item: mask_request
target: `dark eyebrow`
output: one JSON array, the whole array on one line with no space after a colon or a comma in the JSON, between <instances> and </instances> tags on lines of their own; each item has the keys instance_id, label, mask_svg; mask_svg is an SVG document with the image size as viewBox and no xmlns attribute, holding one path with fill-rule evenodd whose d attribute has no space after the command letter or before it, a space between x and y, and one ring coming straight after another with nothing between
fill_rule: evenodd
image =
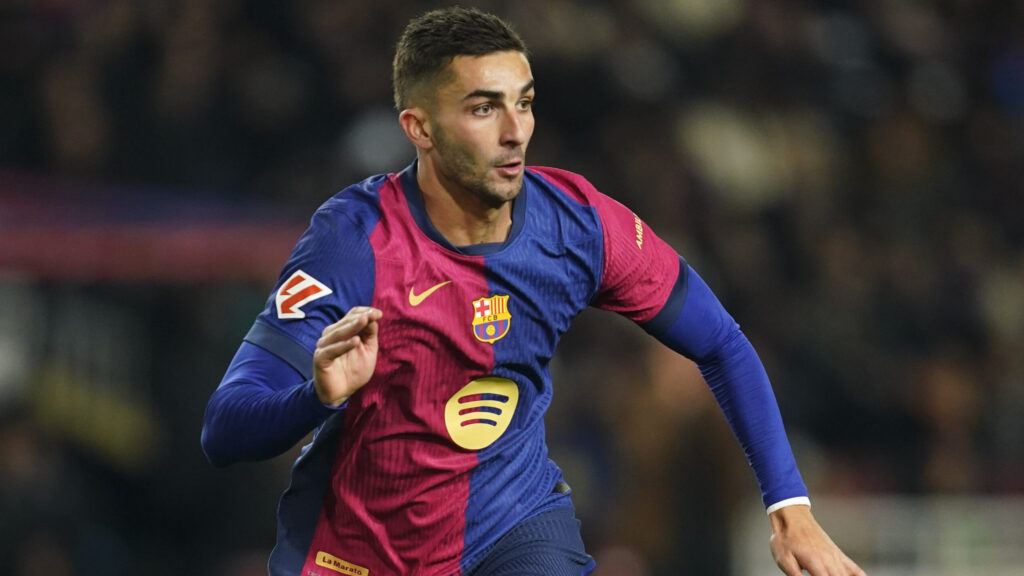
<instances>
[{"instance_id":1,"label":"dark eyebrow","mask_svg":"<svg viewBox=\"0 0 1024 576\"><path fill-rule=\"evenodd\" d=\"M466 100L479 97L491 100L499 100L504 98L504 93L499 91L486 90L482 89L478 89L466 95L462 100ZM531 79L521 90L520 95L524 95L535 87L535 80Z\"/></svg>"}]
</instances>

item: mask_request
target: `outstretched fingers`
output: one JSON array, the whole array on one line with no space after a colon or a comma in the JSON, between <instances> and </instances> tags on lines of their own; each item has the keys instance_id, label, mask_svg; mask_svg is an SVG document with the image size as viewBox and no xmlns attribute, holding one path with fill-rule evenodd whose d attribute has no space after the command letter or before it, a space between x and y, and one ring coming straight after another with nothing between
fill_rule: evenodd
<instances>
[{"instance_id":1,"label":"outstretched fingers","mask_svg":"<svg viewBox=\"0 0 1024 576\"><path fill-rule=\"evenodd\" d=\"M314 359L318 361L326 364L343 355L360 345L361 339L359 335L348 337L346 340L334 341L326 345L322 338L314 354Z\"/></svg>"},{"instance_id":2,"label":"outstretched fingers","mask_svg":"<svg viewBox=\"0 0 1024 576\"><path fill-rule=\"evenodd\" d=\"M377 328L375 322L381 318L382 313L379 309L363 306L358 306L350 309L348 313L337 322L325 328L317 344L318 347L327 347L343 341L349 340L356 336L372 323L374 324L371 328L372 333L376 336Z\"/></svg>"},{"instance_id":3,"label":"outstretched fingers","mask_svg":"<svg viewBox=\"0 0 1024 576\"><path fill-rule=\"evenodd\" d=\"M364 343L368 343L375 349L377 335L379 331L379 326L377 322L382 316L382 312L378 309L364 306L354 307L342 318L337 322L325 328L317 344L314 354L314 362L320 366L326 366Z\"/></svg>"},{"instance_id":4,"label":"outstretched fingers","mask_svg":"<svg viewBox=\"0 0 1024 576\"><path fill-rule=\"evenodd\" d=\"M321 402L333 406L338 406L370 380L375 368L378 348L377 337L379 329L378 321L382 316L382 312L375 308L362 306L352 308L342 319L324 329L313 354L314 374L314 387Z\"/></svg>"}]
</instances>

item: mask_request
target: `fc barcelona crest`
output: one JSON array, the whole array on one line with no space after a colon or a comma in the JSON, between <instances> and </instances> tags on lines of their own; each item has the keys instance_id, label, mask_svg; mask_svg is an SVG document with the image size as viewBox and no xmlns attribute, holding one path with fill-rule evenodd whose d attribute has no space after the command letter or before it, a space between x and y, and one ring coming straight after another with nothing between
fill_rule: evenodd
<instances>
[{"instance_id":1,"label":"fc barcelona crest","mask_svg":"<svg viewBox=\"0 0 1024 576\"><path fill-rule=\"evenodd\" d=\"M473 329L475 337L480 341L491 343L504 337L509 331L511 316L508 309L509 295L498 295L484 298L473 301L474 316L473 321Z\"/></svg>"}]
</instances>

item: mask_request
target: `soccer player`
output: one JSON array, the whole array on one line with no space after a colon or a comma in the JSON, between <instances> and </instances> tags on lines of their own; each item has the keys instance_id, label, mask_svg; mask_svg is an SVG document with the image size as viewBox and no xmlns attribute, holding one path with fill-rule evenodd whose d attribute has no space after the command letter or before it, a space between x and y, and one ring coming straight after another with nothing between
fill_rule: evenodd
<instances>
[{"instance_id":1,"label":"soccer player","mask_svg":"<svg viewBox=\"0 0 1024 576\"><path fill-rule=\"evenodd\" d=\"M291 482L280 501L277 543L268 562L272 576L393 575L585 575L594 569L594 560L585 552L567 483L547 454L543 418L553 395L549 364L559 338L579 311L590 305L621 313L673 349L697 362L753 467L770 518L772 552L784 573L795 576L805 569L815 576L863 575L814 521L767 376L750 343L696 272L631 211L598 191L581 176L553 168L526 167L525 155L533 130L534 80L523 42L502 19L471 9L454 8L429 12L409 23L398 44L393 66L395 97L401 127L416 150L416 160L401 172L370 177L330 198L316 213L285 266L276 287L209 401L202 436L203 449L215 465L276 456L315 430L293 467Z\"/></svg>"}]
</instances>

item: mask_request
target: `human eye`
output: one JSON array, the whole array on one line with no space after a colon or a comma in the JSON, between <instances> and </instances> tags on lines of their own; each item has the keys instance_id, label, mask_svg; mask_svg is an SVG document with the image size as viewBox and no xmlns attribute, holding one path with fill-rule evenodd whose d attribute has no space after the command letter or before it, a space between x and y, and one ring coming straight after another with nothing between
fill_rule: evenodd
<instances>
[{"instance_id":1,"label":"human eye","mask_svg":"<svg viewBox=\"0 0 1024 576\"><path fill-rule=\"evenodd\" d=\"M485 116L489 114L493 111L493 106L490 102L486 102L474 107L472 111L474 115L481 116Z\"/></svg>"},{"instance_id":2,"label":"human eye","mask_svg":"<svg viewBox=\"0 0 1024 576\"><path fill-rule=\"evenodd\" d=\"M526 111L532 109L533 105L533 98L522 98L517 104L517 108L522 111Z\"/></svg>"}]
</instances>

